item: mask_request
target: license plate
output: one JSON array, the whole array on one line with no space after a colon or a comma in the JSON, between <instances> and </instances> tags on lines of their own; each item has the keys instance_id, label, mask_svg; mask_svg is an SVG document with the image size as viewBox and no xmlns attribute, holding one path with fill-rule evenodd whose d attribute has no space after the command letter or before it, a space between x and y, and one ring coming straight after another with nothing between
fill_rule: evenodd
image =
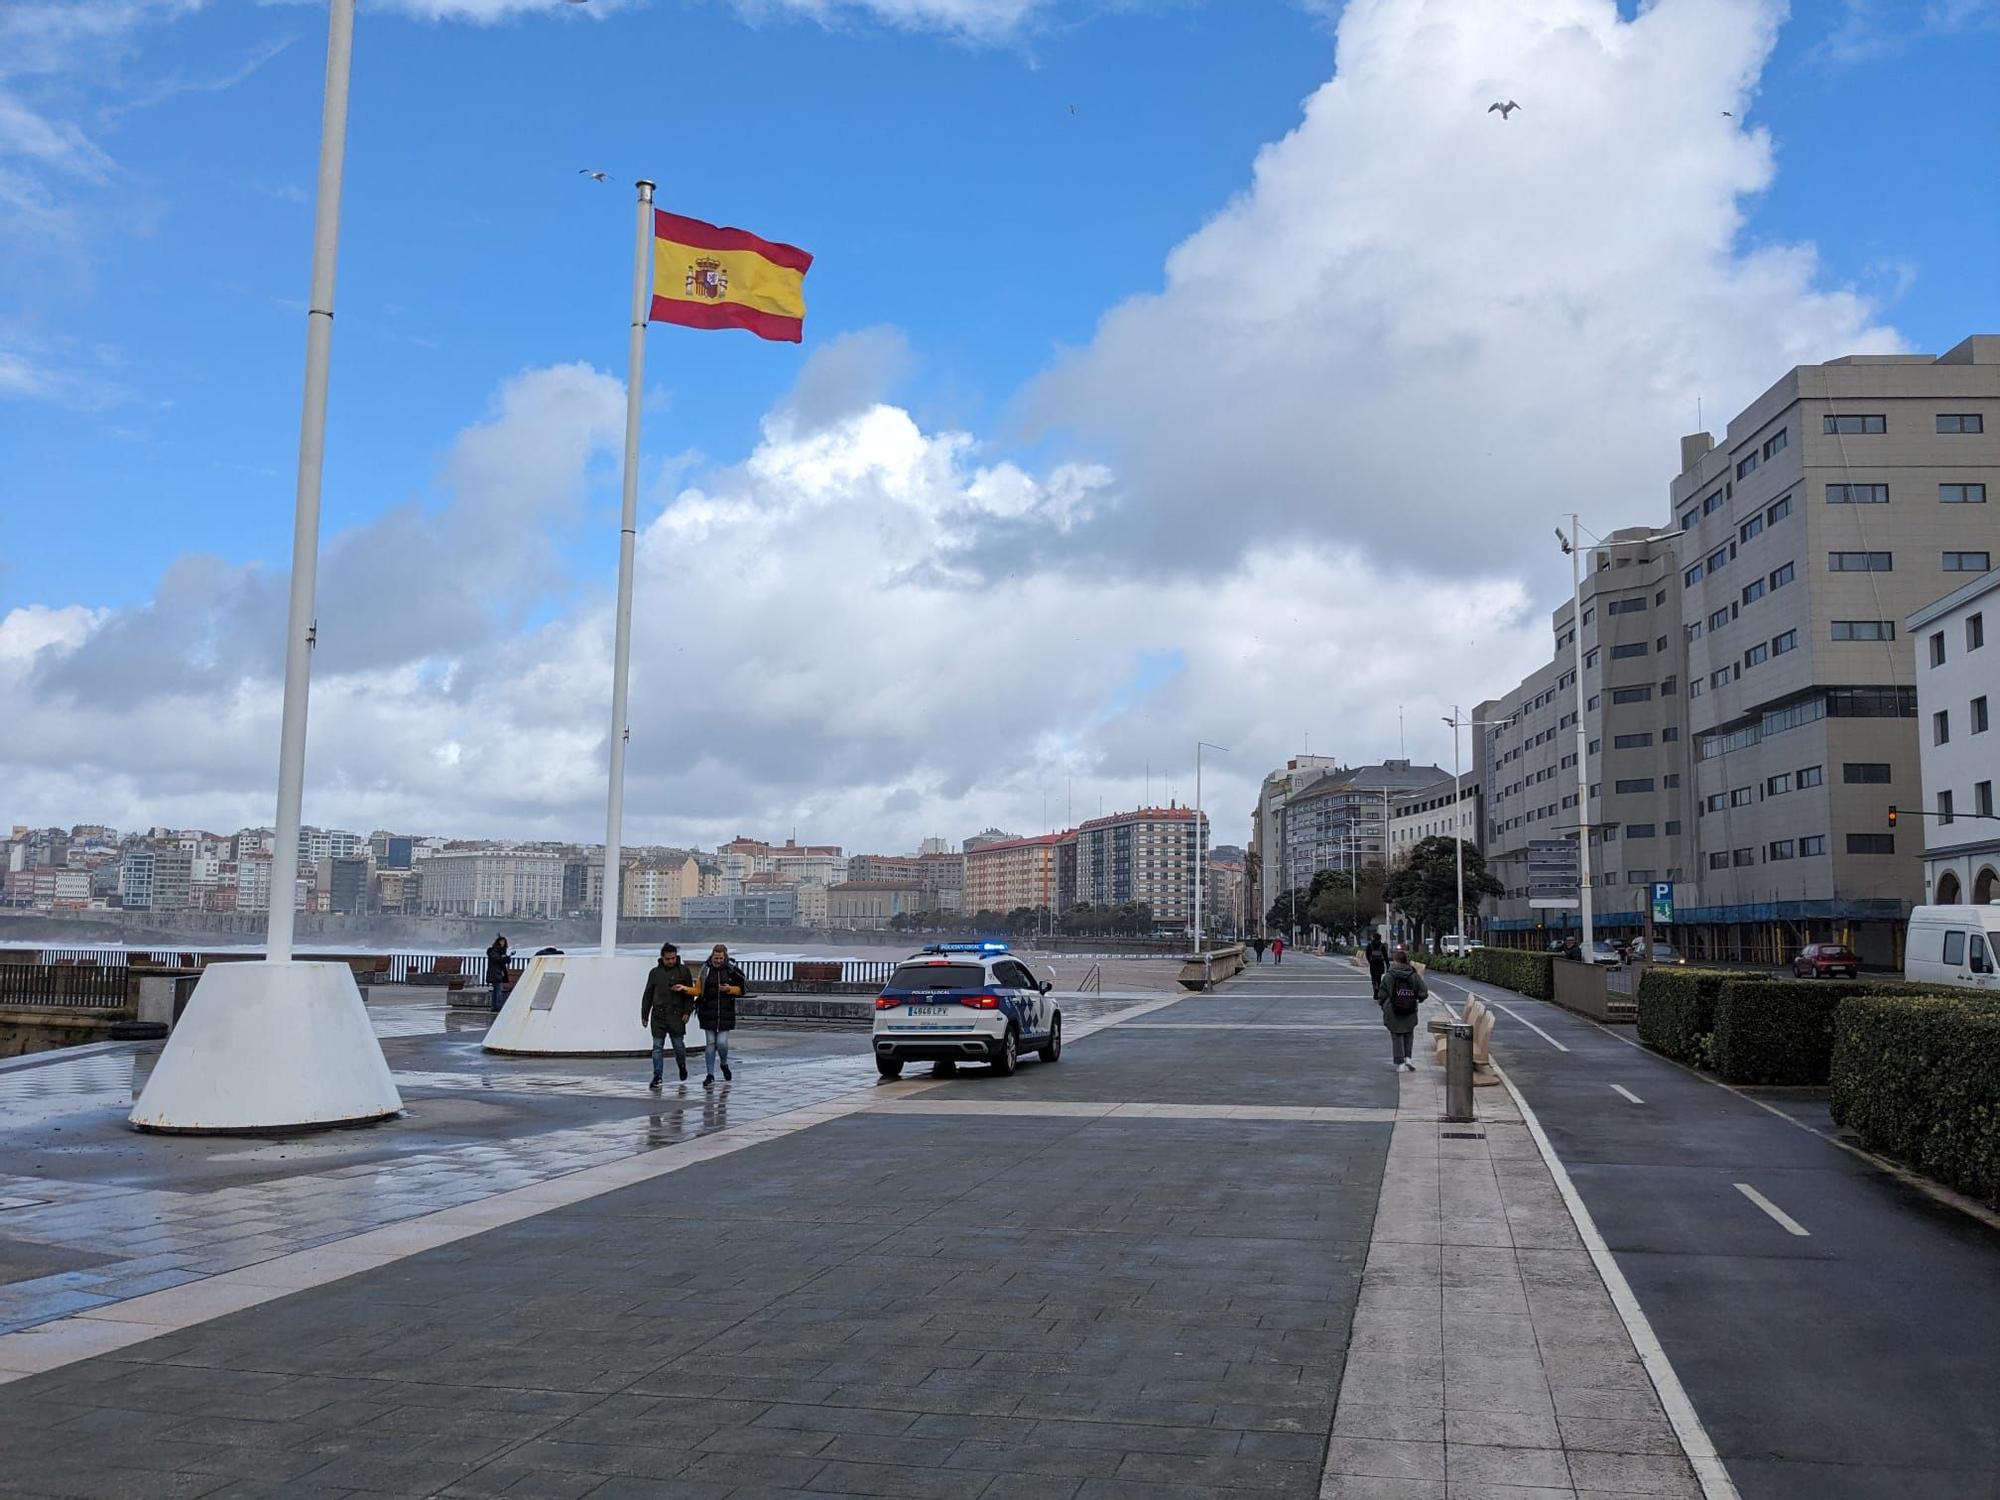
<instances>
[{"instance_id":1,"label":"license plate","mask_svg":"<svg viewBox=\"0 0 2000 1500\"><path fill-rule=\"evenodd\" d=\"M913 1016L942 1016L948 1013L948 1007L940 1005L918 1005L914 1004L907 1007L907 1013Z\"/></svg>"}]
</instances>

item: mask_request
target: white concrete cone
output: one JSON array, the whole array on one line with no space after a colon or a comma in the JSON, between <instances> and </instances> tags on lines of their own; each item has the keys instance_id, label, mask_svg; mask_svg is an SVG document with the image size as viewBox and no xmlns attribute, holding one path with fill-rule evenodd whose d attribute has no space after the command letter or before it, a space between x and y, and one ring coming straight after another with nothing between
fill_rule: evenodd
<instances>
[{"instance_id":1,"label":"white concrete cone","mask_svg":"<svg viewBox=\"0 0 2000 1500\"><path fill-rule=\"evenodd\" d=\"M349 966L338 962L222 962L206 968L128 1120L140 1130L196 1134L270 1131L361 1123L396 1116L403 1106Z\"/></svg>"},{"instance_id":2,"label":"white concrete cone","mask_svg":"<svg viewBox=\"0 0 2000 1500\"><path fill-rule=\"evenodd\" d=\"M648 974L656 960L649 956L545 955L533 957L488 1031L484 1044L486 1051L524 1055L620 1056L649 1054L652 1041L650 1027L640 1020L640 1008ZM690 1018L685 1045L692 1050L706 1045L699 1024Z\"/></svg>"}]
</instances>

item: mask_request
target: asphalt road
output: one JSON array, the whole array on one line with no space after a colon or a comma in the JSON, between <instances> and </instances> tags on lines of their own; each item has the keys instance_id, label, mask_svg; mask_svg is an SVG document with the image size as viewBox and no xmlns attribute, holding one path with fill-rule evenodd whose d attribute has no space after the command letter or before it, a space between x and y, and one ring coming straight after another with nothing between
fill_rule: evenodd
<instances>
[{"instance_id":1,"label":"asphalt road","mask_svg":"<svg viewBox=\"0 0 2000 1500\"><path fill-rule=\"evenodd\" d=\"M1605 1029L1547 1004L1472 984L1501 1007L1493 1054L1529 1102L1629 1281L1745 1500L1845 1500L1851 1496L1939 1500L2000 1496L2000 1233L1754 1102L1636 1047L1629 1028ZM1772 1106L1809 1118L1790 1091ZM1439 976L1455 1003L1466 984Z\"/></svg>"}]
</instances>

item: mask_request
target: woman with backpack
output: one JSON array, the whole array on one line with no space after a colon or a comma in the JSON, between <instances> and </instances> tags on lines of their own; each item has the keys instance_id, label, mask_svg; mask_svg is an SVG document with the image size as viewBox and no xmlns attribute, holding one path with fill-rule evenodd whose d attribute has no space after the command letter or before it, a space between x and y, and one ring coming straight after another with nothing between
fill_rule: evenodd
<instances>
[{"instance_id":1,"label":"woman with backpack","mask_svg":"<svg viewBox=\"0 0 2000 1500\"><path fill-rule=\"evenodd\" d=\"M1429 995L1423 977L1410 962L1406 948L1398 946L1376 992L1384 1024L1392 1036L1392 1067L1406 1071L1416 1071L1411 1055L1420 1004Z\"/></svg>"}]
</instances>

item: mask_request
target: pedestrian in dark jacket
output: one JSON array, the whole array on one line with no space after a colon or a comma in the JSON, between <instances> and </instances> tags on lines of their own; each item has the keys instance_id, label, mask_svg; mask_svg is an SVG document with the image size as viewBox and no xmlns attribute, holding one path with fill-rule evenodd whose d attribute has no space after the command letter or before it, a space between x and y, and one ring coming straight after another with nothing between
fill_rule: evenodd
<instances>
[{"instance_id":1,"label":"pedestrian in dark jacket","mask_svg":"<svg viewBox=\"0 0 2000 1500\"><path fill-rule=\"evenodd\" d=\"M1255 953L1257 963L1262 965L1268 941L1262 936L1252 940L1251 945Z\"/></svg>"},{"instance_id":2,"label":"pedestrian in dark jacket","mask_svg":"<svg viewBox=\"0 0 2000 1500\"><path fill-rule=\"evenodd\" d=\"M1389 958L1386 946L1379 932L1372 932L1365 950L1365 956L1371 978L1371 992L1379 989Z\"/></svg>"},{"instance_id":3,"label":"pedestrian in dark jacket","mask_svg":"<svg viewBox=\"0 0 2000 1500\"><path fill-rule=\"evenodd\" d=\"M486 951L486 981L491 990L491 1009L496 1012L502 1009L510 976L510 963L511 957L508 942L504 935L496 934L496 938Z\"/></svg>"},{"instance_id":4,"label":"pedestrian in dark jacket","mask_svg":"<svg viewBox=\"0 0 2000 1500\"><path fill-rule=\"evenodd\" d=\"M657 965L649 972L641 1004L641 1022L650 1026L652 1038L652 1075L650 1087L656 1090L663 1086L664 1042L670 1037L680 1079L688 1079L685 1039L686 1022L696 1007L697 984L692 970L682 961L674 943L663 943Z\"/></svg>"},{"instance_id":5,"label":"pedestrian in dark jacket","mask_svg":"<svg viewBox=\"0 0 2000 1500\"><path fill-rule=\"evenodd\" d=\"M1406 949L1398 946L1379 984L1376 996L1383 1020L1392 1037L1392 1067L1415 1072L1415 1065L1411 1058L1413 1035L1416 1028L1420 1003L1429 995L1423 977L1410 962Z\"/></svg>"},{"instance_id":6,"label":"pedestrian in dark jacket","mask_svg":"<svg viewBox=\"0 0 2000 1500\"><path fill-rule=\"evenodd\" d=\"M713 1087L718 1059L725 1082L733 1078L728 1057L728 1035L736 1026L736 999L747 992L747 981L742 971L730 959L726 945L716 944L700 975L697 1008L699 1020L705 1035L707 1073L703 1087Z\"/></svg>"}]
</instances>

